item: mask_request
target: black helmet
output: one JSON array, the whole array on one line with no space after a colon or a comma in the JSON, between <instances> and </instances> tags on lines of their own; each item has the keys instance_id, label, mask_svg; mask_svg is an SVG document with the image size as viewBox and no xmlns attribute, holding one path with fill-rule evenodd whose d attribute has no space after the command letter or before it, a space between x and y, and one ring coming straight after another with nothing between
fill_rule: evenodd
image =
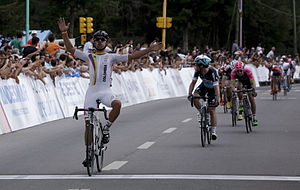
<instances>
[{"instance_id":1,"label":"black helmet","mask_svg":"<svg viewBox=\"0 0 300 190\"><path fill-rule=\"evenodd\" d=\"M108 33L103 30L99 30L97 31L93 34L93 38L95 38L99 36L105 37L107 40L109 37L109 35L107 34Z\"/></svg>"}]
</instances>

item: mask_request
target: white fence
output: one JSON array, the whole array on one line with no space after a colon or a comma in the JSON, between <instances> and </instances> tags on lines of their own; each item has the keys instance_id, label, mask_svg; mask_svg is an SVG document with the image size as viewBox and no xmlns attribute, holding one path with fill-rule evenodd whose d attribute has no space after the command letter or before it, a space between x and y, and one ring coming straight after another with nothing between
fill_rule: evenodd
<instances>
[{"instance_id":1,"label":"white fence","mask_svg":"<svg viewBox=\"0 0 300 190\"><path fill-rule=\"evenodd\" d=\"M4 80L0 80L0 134L7 133L26 128L46 122L68 117L72 116L74 111L75 106L83 107L85 93L88 87L89 80L81 78L73 78L57 77L55 88L50 77L45 78L46 85L37 80L32 79L20 74L20 84L16 84L14 79ZM193 76L194 68L185 68L179 71L174 69L168 69L166 74L155 68L153 71L147 70L132 72L123 72L121 75L113 73L113 77L112 89L122 102L123 106L127 106L153 100L183 96L187 95L189 85ZM263 81L267 81L268 77L268 70L263 67L256 68L254 65L248 66L252 71L258 84ZM295 77L300 79L299 72L300 68L297 66Z\"/></svg>"}]
</instances>

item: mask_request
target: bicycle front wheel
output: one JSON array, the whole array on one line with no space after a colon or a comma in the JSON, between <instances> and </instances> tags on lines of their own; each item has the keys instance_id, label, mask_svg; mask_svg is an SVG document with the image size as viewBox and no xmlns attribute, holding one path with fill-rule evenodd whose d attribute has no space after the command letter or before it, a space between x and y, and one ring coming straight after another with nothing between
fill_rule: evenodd
<instances>
[{"instance_id":1,"label":"bicycle front wheel","mask_svg":"<svg viewBox=\"0 0 300 190\"><path fill-rule=\"evenodd\" d=\"M93 173L94 171L93 167L94 168L95 153L94 150L95 150L94 143L93 131L94 127L91 123L88 128L87 135L87 142L88 142L86 146L86 158L88 162L87 167L87 172L90 177ZM91 142L91 146L90 149L88 145L90 141Z\"/></svg>"}]
</instances>

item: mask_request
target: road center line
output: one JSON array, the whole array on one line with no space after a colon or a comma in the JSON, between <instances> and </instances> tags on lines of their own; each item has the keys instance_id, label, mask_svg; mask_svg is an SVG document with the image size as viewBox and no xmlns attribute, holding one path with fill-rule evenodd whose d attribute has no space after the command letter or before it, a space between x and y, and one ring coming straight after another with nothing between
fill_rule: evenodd
<instances>
[{"instance_id":1,"label":"road center line","mask_svg":"<svg viewBox=\"0 0 300 190\"><path fill-rule=\"evenodd\" d=\"M155 143L156 142L147 142L143 144L138 147L138 149L147 149Z\"/></svg>"},{"instance_id":2,"label":"road center line","mask_svg":"<svg viewBox=\"0 0 300 190\"><path fill-rule=\"evenodd\" d=\"M184 123L188 122L192 120L192 118L188 118L182 121L182 123Z\"/></svg>"},{"instance_id":3,"label":"road center line","mask_svg":"<svg viewBox=\"0 0 300 190\"><path fill-rule=\"evenodd\" d=\"M177 129L178 128L170 128L168 129L163 132L164 134L171 133Z\"/></svg>"},{"instance_id":4,"label":"road center line","mask_svg":"<svg viewBox=\"0 0 300 190\"><path fill-rule=\"evenodd\" d=\"M129 161L115 161L113 162L102 169L106 171L111 170L117 170L127 163Z\"/></svg>"},{"instance_id":5,"label":"road center line","mask_svg":"<svg viewBox=\"0 0 300 190\"><path fill-rule=\"evenodd\" d=\"M257 176L253 175L249 176L245 175L95 175L90 177L86 175L0 175L0 180L57 180L74 180L78 179L83 180L103 179L108 180L124 179L131 180L158 180L156 179L165 180L218 180L222 180L253 181L291 181L300 182L300 177L292 176Z\"/></svg>"}]
</instances>

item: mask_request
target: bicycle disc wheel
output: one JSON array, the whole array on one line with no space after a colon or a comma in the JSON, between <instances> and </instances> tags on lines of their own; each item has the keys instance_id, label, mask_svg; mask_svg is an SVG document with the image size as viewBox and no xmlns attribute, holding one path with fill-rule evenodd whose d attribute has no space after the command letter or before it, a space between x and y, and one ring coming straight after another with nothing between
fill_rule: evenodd
<instances>
[{"instance_id":1,"label":"bicycle disc wheel","mask_svg":"<svg viewBox=\"0 0 300 190\"><path fill-rule=\"evenodd\" d=\"M86 146L86 157L88 162L87 167L87 172L90 177L93 173L94 163L94 157L95 159L94 154L95 156L94 147L94 143L93 132L93 128L94 128L92 124L90 124L87 132L87 142L91 142L89 141L93 142L91 144L91 148L90 150L87 144ZM86 143L88 144L90 143ZM93 139L90 139L91 138Z\"/></svg>"}]
</instances>

